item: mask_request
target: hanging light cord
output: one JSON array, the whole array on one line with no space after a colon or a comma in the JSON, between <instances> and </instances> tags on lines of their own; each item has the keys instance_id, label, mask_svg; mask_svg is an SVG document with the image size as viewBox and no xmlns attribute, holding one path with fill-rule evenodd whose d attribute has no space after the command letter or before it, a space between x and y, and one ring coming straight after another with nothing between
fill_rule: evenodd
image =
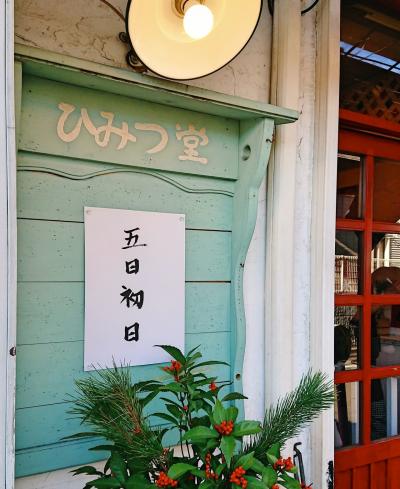
<instances>
[{"instance_id":1,"label":"hanging light cord","mask_svg":"<svg viewBox=\"0 0 400 489\"><path fill-rule=\"evenodd\" d=\"M125 18L123 14L113 5L108 1L106 0L100 0L103 4L107 6L114 11L114 13L120 17L123 21L124 22L125 22Z\"/></svg>"},{"instance_id":2,"label":"hanging light cord","mask_svg":"<svg viewBox=\"0 0 400 489\"><path fill-rule=\"evenodd\" d=\"M308 7L301 11L301 15L304 15L313 9L319 2L319 0L314 0ZM274 0L268 0L268 8L271 15L272 17L274 13Z\"/></svg>"},{"instance_id":3,"label":"hanging light cord","mask_svg":"<svg viewBox=\"0 0 400 489\"><path fill-rule=\"evenodd\" d=\"M319 2L319 0L314 0L314 2L306 8L305 9L301 11L301 15L304 15L313 9Z\"/></svg>"}]
</instances>

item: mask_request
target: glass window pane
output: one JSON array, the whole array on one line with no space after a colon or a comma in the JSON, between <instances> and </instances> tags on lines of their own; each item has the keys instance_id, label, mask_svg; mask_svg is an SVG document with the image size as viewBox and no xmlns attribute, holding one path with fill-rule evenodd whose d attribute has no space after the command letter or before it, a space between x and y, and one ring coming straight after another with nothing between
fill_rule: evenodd
<instances>
[{"instance_id":1,"label":"glass window pane","mask_svg":"<svg viewBox=\"0 0 400 489\"><path fill-rule=\"evenodd\" d=\"M374 305L371 317L371 362L373 366L381 366L400 365L400 305Z\"/></svg>"},{"instance_id":2,"label":"glass window pane","mask_svg":"<svg viewBox=\"0 0 400 489\"><path fill-rule=\"evenodd\" d=\"M400 399L399 378L372 379L371 388L371 439L374 440L398 435L400 433L399 428L400 424L399 413L399 403Z\"/></svg>"},{"instance_id":3,"label":"glass window pane","mask_svg":"<svg viewBox=\"0 0 400 489\"><path fill-rule=\"evenodd\" d=\"M361 233L354 231L347 231L339 230L336 232L335 255L335 294L357 294L361 293L361 285L362 283L360 271L361 261Z\"/></svg>"},{"instance_id":4,"label":"glass window pane","mask_svg":"<svg viewBox=\"0 0 400 489\"><path fill-rule=\"evenodd\" d=\"M338 384L335 387L336 391L335 406L335 448L339 448L357 444L360 442L360 419L359 382L352 382L354 383Z\"/></svg>"},{"instance_id":5,"label":"glass window pane","mask_svg":"<svg viewBox=\"0 0 400 489\"><path fill-rule=\"evenodd\" d=\"M372 293L377 294L396 294L400 293L400 234L386 233L373 233L372 238L371 266L372 278Z\"/></svg>"},{"instance_id":6,"label":"glass window pane","mask_svg":"<svg viewBox=\"0 0 400 489\"><path fill-rule=\"evenodd\" d=\"M400 219L400 161L391 160L380 158L375 158L374 182L373 197L373 219L376 221L384 221L392 223L397 223Z\"/></svg>"},{"instance_id":7,"label":"glass window pane","mask_svg":"<svg viewBox=\"0 0 400 489\"><path fill-rule=\"evenodd\" d=\"M360 340L361 308L356 306L335 306L335 313L334 347L335 367L335 371L348 370L356 369L360 367L360 356L359 352L360 344Z\"/></svg>"},{"instance_id":8,"label":"glass window pane","mask_svg":"<svg viewBox=\"0 0 400 489\"><path fill-rule=\"evenodd\" d=\"M359 156L340 154L338 157L336 214L337 218L358 219L362 217L362 171L361 160Z\"/></svg>"}]
</instances>

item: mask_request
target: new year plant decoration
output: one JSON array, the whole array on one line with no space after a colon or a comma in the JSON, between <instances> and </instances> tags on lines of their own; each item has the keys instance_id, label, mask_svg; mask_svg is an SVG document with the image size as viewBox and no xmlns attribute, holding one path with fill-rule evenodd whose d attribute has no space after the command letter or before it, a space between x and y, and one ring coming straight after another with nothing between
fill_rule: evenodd
<instances>
[{"instance_id":1,"label":"new year plant decoration","mask_svg":"<svg viewBox=\"0 0 400 489\"><path fill-rule=\"evenodd\" d=\"M101 437L108 443L94 448L111 452L102 472L89 465L75 470L73 474L86 474L95 477L84 488L147 489L167 488L200 489L297 489L310 487L298 482L294 477L297 469L290 458L282 458L280 451L286 441L295 436L323 410L330 407L334 398L332 384L320 373L307 373L296 389L266 411L264 422L239 420L237 408L231 402L246 397L234 391L224 395L223 390L231 384L206 375L203 371L208 367L226 363L217 361L201 361L201 354L196 347L185 355L174 346L160 345L173 359L170 365L162 368L167 377L164 382L154 380L132 384L130 371L126 368L98 370L95 375L76 382L77 392L73 399L73 412L91 431L74 435L69 438ZM165 410L147 415L144 410L155 397L164 402ZM163 444L163 437L172 430L177 433L178 447L174 449ZM161 423L169 427L162 429L156 426Z\"/></svg>"}]
</instances>

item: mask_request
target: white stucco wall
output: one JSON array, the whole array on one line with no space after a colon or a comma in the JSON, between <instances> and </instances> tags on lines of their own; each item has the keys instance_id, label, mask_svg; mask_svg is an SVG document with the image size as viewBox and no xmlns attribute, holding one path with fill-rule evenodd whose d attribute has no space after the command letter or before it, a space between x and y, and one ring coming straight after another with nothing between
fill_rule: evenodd
<instances>
[{"instance_id":1,"label":"white stucco wall","mask_svg":"<svg viewBox=\"0 0 400 489\"><path fill-rule=\"evenodd\" d=\"M98 0L15 0L15 42L112 66L130 69L125 62L127 47L119 40L118 33L125 29L122 20L108 7ZM247 321L247 344L244 369L244 390L249 399L245 404L246 414L250 419L261 419L264 408L264 302L265 258L266 187L264 182L260 192L259 205L256 229L246 262L244 283L245 291L245 305ZM265 5L257 30L249 43L236 59L222 69L211 75L188 84L232 95L268 102L269 98L270 82L271 18ZM62 489L81 489L83 479L73 478L68 471L58 471L51 473L18 479L16 483L16 489L47 489L55 487ZM108 0L124 14L127 0Z\"/></svg>"},{"instance_id":2,"label":"white stucco wall","mask_svg":"<svg viewBox=\"0 0 400 489\"><path fill-rule=\"evenodd\" d=\"M125 58L127 47L119 40L118 33L125 30L123 20L99 0L15 0L15 41L24 44L108 65L131 69L126 65ZM224 93L262 101L269 101L270 45L271 18L265 6L256 33L240 55L228 65L214 74L188 83L192 85ZM109 0L121 13L125 14L126 0Z\"/></svg>"}]
</instances>

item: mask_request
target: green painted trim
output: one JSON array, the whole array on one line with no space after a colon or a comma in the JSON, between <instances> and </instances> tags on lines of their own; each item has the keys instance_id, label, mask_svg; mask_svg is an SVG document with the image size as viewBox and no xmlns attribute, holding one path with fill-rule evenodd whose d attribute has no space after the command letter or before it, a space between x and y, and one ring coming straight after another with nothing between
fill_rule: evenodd
<instances>
[{"instance_id":1,"label":"green painted trim","mask_svg":"<svg viewBox=\"0 0 400 489\"><path fill-rule=\"evenodd\" d=\"M242 122L240 129L239 154L239 178L236 184L233 213L234 217L232 236L232 264L231 317L232 331L231 340L231 351L233 356L231 376L233 380L234 391L243 392L242 379L243 367L246 339L246 323L243 292L243 274L246 257L254 231L257 216L259 188L265 175L272 145L274 129L274 122L270 119L257 120ZM237 405L243 413L243 401L238 401Z\"/></svg>"},{"instance_id":2,"label":"green painted trim","mask_svg":"<svg viewBox=\"0 0 400 489\"><path fill-rule=\"evenodd\" d=\"M275 124L282 124L294 122L298 118L298 114L295 110L281 108L268 104L238 97L232 96L169 81L123 69L111 67L36 48L15 44L15 59L22 62L24 72L41 77L119 94L166 105L218 116L241 120L259 118L268 118L274 120Z\"/></svg>"},{"instance_id":3,"label":"green painted trim","mask_svg":"<svg viewBox=\"0 0 400 489\"><path fill-rule=\"evenodd\" d=\"M18 144L19 138L19 133L21 125L21 120L22 98L22 62L15 62L14 67L14 87L15 109L15 138L16 144Z\"/></svg>"},{"instance_id":4,"label":"green painted trim","mask_svg":"<svg viewBox=\"0 0 400 489\"><path fill-rule=\"evenodd\" d=\"M160 172L150 171L145 169L133 168L114 168L106 169L82 175L64 172L64 171L42 166L33 166L19 165L16 171L27 171L47 173L74 180L84 180L115 173L128 173L145 174L153 176L153 177L164 181L187 193L204 194L213 194L224 195L230 197L234 196L233 192L218 189L192 188L186 186L174 179L165 175Z\"/></svg>"}]
</instances>

